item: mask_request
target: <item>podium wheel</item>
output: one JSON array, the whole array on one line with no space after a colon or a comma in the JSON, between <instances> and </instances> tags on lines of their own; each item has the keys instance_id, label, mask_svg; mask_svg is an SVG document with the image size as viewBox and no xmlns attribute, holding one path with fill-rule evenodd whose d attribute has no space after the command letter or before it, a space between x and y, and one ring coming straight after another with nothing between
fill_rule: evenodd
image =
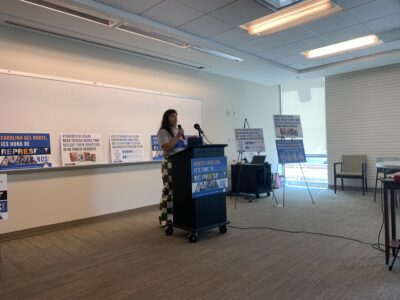
<instances>
[{"instance_id":1,"label":"podium wheel","mask_svg":"<svg viewBox=\"0 0 400 300\"><path fill-rule=\"evenodd\" d=\"M225 233L227 232L227 228L224 224L223 226L220 226L219 229L220 233L224 234Z\"/></svg>"},{"instance_id":2,"label":"podium wheel","mask_svg":"<svg viewBox=\"0 0 400 300\"><path fill-rule=\"evenodd\" d=\"M197 233L193 233L189 235L188 238L188 239L190 243L194 243L197 242Z\"/></svg>"},{"instance_id":3,"label":"podium wheel","mask_svg":"<svg viewBox=\"0 0 400 300\"><path fill-rule=\"evenodd\" d=\"M168 225L165 229L165 233L168 237L169 236L173 234L173 228L169 226Z\"/></svg>"}]
</instances>

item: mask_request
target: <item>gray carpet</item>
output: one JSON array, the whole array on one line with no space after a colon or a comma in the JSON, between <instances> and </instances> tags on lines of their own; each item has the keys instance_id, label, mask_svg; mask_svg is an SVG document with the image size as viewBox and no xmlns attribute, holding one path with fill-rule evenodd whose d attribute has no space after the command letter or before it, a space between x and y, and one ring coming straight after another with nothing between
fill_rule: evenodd
<instances>
[{"instance_id":1,"label":"gray carpet","mask_svg":"<svg viewBox=\"0 0 400 300\"><path fill-rule=\"evenodd\" d=\"M400 261L390 273L384 262L384 254L368 246L347 240L302 234L292 234L263 229L241 230L230 228L224 236L213 230L200 234L197 244L188 244L185 232L176 230L173 236L167 237L157 225L158 210L152 209L46 234L5 242L1 245L2 255L0 290L0 299L295 299L400 299ZM313 207L305 189L292 188L288 190L285 208L276 208L271 198L261 199L248 203L241 199L236 210L232 209L234 200L227 199L229 219L235 226L268 226L292 230L306 230L350 237L375 244L381 221L380 203L373 203L372 192L363 198L360 192L340 192L335 196L331 190L312 190L317 204Z\"/></svg>"}]
</instances>

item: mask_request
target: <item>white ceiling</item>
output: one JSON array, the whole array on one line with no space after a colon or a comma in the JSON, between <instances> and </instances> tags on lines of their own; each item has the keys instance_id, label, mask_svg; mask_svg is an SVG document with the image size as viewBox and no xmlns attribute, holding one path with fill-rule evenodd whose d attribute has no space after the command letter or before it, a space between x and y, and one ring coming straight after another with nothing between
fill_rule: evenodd
<instances>
[{"instance_id":1,"label":"white ceiling","mask_svg":"<svg viewBox=\"0 0 400 300\"><path fill-rule=\"evenodd\" d=\"M336 56L314 60L306 60L300 52L373 33L379 35L383 32L400 27L400 0L337 0L343 11L332 16L301 26L263 37L251 36L237 26L273 12L252 0L82 0L52 0L57 2L67 4L122 21L144 24L193 43L243 58L244 62L232 62L188 49L182 49L95 24L50 11L14 0L2 0L0 4L1 21L9 20L70 36L77 37L135 51L195 65L203 65L207 71L265 84L276 84L288 79L305 76L321 76L335 72L347 72L368 67L400 62L400 39L386 42L379 46Z\"/></svg>"}]
</instances>

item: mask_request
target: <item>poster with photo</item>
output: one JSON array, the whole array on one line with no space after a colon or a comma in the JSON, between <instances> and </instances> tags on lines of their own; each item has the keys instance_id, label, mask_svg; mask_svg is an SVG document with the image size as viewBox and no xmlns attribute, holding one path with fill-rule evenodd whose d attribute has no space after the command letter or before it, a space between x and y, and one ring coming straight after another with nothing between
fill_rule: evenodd
<instances>
[{"instance_id":1,"label":"poster with photo","mask_svg":"<svg viewBox=\"0 0 400 300\"><path fill-rule=\"evenodd\" d=\"M154 160L163 160L164 158L163 152L159 143L157 135L151 135L151 140L152 158Z\"/></svg>"},{"instance_id":2,"label":"poster with photo","mask_svg":"<svg viewBox=\"0 0 400 300\"><path fill-rule=\"evenodd\" d=\"M302 138L303 136L300 115L274 115L273 117L274 121L275 133L276 138Z\"/></svg>"},{"instance_id":3,"label":"poster with photo","mask_svg":"<svg viewBox=\"0 0 400 300\"><path fill-rule=\"evenodd\" d=\"M197 198L220 193L226 192L228 186L227 171L227 157L207 157L205 158L197 158L191 159L192 195L193 198Z\"/></svg>"},{"instance_id":4,"label":"poster with photo","mask_svg":"<svg viewBox=\"0 0 400 300\"><path fill-rule=\"evenodd\" d=\"M103 162L102 142L102 138L101 134L83 133L62 133L61 138L62 166L83 165L101 163Z\"/></svg>"},{"instance_id":5,"label":"poster with photo","mask_svg":"<svg viewBox=\"0 0 400 300\"><path fill-rule=\"evenodd\" d=\"M7 175L5 174L0 174L0 221L9 219L8 218L8 206L7 187Z\"/></svg>"},{"instance_id":6,"label":"poster with photo","mask_svg":"<svg viewBox=\"0 0 400 300\"><path fill-rule=\"evenodd\" d=\"M263 132L263 128L242 128L240 129L235 129L235 136L236 150L239 152L265 152L265 146Z\"/></svg>"},{"instance_id":7,"label":"poster with photo","mask_svg":"<svg viewBox=\"0 0 400 300\"><path fill-rule=\"evenodd\" d=\"M0 133L0 170L35 168L51 167L51 158L50 135L47 133Z\"/></svg>"},{"instance_id":8,"label":"poster with photo","mask_svg":"<svg viewBox=\"0 0 400 300\"><path fill-rule=\"evenodd\" d=\"M278 155L279 162L280 164L293 163L301 163L306 162L306 157L304 147L303 140L276 140L277 151Z\"/></svg>"},{"instance_id":9,"label":"poster with photo","mask_svg":"<svg viewBox=\"0 0 400 300\"><path fill-rule=\"evenodd\" d=\"M142 136L141 134L131 134L127 133L125 134L111 134L110 137L111 163L116 163L131 162L140 161L144 161L144 152Z\"/></svg>"}]
</instances>

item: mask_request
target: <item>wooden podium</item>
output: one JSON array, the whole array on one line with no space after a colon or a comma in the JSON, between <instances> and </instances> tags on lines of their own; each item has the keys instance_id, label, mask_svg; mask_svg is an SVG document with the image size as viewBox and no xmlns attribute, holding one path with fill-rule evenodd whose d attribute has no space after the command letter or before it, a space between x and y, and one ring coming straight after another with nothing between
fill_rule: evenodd
<instances>
[{"instance_id":1,"label":"wooden podium","mask_svg":"<svg viewBox=\"0 0 400 300\"><path fill-rule=\"evenodd\" d=\"M173 222L167 224L165 231L166 235L173 235L173 227L179 228L190 232L188 238L190 242L197 242L198 232L214 228L219 227L219 231L224 234L227 230L226 226L228 223L226 209L226 190L216 193L199 197L193 197L192 192L192 170L191 165L192 159L201 158L224 157L224 149L227 145L218 144L216 145L210 145L192 146L170 156L169 159L172 163L172 178L173 200Z\"/></svg>"}]
</instances>

